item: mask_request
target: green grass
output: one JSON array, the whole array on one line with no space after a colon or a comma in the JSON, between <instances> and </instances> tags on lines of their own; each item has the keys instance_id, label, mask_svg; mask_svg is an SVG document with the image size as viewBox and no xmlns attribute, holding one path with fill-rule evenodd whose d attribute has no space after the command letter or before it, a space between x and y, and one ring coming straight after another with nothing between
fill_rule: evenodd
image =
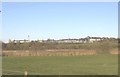
<instances>
[{"instance_id":1,"label":"green grass","mask_svg":"<svg viewBox=\"0 0 120 77\"><path fill-rule=\"evenodd\" d=\"M3 57L3 73L4 75L9 74L24 74L24 71L28 71L28 74L31 75L62 75L117 75L118 73L118 56L116 55L86 55L84 56L37 56L21 57Z\"/></svg>"}]
</instances>

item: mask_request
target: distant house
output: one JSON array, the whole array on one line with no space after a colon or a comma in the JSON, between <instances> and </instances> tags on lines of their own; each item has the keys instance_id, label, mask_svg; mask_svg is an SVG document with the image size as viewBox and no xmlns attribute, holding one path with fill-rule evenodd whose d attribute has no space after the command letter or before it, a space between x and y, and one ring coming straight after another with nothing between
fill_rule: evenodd
<instances>
[{"instance_id":1,"label":"distant house","mask_svg":"<svg viewBox=\"0 0 120 77\"><path fill-rule=\"evenodd\" d=\"M60 42L58 43L71 43L73 41L70 39L62 39L58 41Z\"/></svg>"},{"instance_id":2,"label":"distant house","mask_svg":"<svg viewBox=\"0 0 120 77\"><path fill-rule=\"evenodd\" d=\"M52 43L57 42L53 39L48 39L41 42L45 42L48 43Z\"/></svg>"},{"instance_id":3,"label":"distant house","mask_svg":"<svg viewBox=\"0 0 120 77\"><path fill-rule=\"evenodd\" d=\"M45 41L41 40L37 40L37 42L40 42L41 43Z\"/></svg>"},{"instance_id":4,"label":"distant house","mask_svg":"<svg viewBox=\"0 0 120 77\"><path fill-rule=\"evenodd\" d=\"M84 43L85 40L83 39L61 39L56 41L59 43Z\"/></svg>"},{"instance_id":5,"label":"distant house","mask_svg":"<svg viewBox=\"0 0 120 77\"><path fill-rule=\"evenodd\" d=\"M26 41L26 43L31 41L27 40L13 40L13 43L25 43Z\"/></svg>"},{"instance_id":6,"label":"distant house","mask_svg":"<svg viewBox=\"0 0 120 77\"><path fill-rule=\"evenodd\" d=\"M86 37L88 43L92 43L103 40L101 37L88 37L90 36Z\"/></svg>"}]
</instances>

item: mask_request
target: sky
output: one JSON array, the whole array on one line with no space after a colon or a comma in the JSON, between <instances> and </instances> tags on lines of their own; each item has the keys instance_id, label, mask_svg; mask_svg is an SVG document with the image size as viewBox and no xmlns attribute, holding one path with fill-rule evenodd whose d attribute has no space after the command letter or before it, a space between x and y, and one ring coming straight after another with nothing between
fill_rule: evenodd
<instances>
[{"instance_id":1,"label":"sky","mask_svg":"<svg viewBox=\"0 0 120 77\"><path fill-rule=\"evenodd\" d=\"M117 2L3 2L2 5L2 40L4 41L8 41L10 38L11 40L18 39L27 39L29 34L31 40L46 39L50 38L53 39L72 38L80 38L89 36L96 37L118 37L118 7Z\"/></svg>"},{"instance_id":2,"label":"sky","mask_svg":"<svg viewBox=\"0 0 120 77\"><path fill-rule=\"evenodd\" d=\"M119 0L4 0L1 2L119 2Z\"/></svg>"},{"instance_id":3,"label":"sky","mask_svg":"<svg viewBox=\"0 0 120 77\"><path fill-rule=\"evenodd\" d=\"M2 39L2 11L1 13L2 7L2 3L0 1L0 39Z\"/></svg>"}]
</instances>

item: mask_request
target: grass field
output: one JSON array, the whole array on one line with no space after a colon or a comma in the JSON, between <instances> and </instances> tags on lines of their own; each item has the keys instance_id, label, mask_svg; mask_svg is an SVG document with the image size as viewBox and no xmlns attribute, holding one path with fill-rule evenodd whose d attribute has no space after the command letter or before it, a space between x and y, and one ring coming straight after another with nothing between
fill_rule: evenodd
<instances>
[{"instance_id":1,"label":"grass field","mask_svg":"<svg viewBox=\"0 0 120 77\"><path fill-rule=\"evenodd\" d=\"M14 74L23 75L24 73L24 71L28 71L28 74L31 75L117 75L118 73L118 55L113 55L108 54L104 55L92 55L76 56L37 56L15 57L3 57L3 75Z\"/></svg>"}]
</instances>

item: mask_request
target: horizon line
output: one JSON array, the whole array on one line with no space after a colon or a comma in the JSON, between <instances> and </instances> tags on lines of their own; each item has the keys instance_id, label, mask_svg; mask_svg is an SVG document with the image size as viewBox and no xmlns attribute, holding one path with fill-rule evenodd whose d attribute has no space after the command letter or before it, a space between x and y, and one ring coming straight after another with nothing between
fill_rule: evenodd
<instances>
[{"instance_id":1,"label":"horizon line","mask_svg":"<svg viewBox=\"0 0 120 77\"><path fill-rule=\"evenodd\" d=\"M107 38L120 38L119 36L115 37L116 36L92 36L80 37L79 38L75 37L77 38L73 37L61 38L51 38L53 37L49 38L43 38L45 39L41 38L35 38L37 39L33 38L30 38L30 36L27 38L19 39L21 38L17 39L18 38L14 39L10 39L10 38L7 40L0 40L0 41L5 42L9 42L9 40L34 40L32 41L39 40L45 40L52 39L56 40L65 39L77 39L89 37L94 37Z\"/></svg>"}]
</instances>

